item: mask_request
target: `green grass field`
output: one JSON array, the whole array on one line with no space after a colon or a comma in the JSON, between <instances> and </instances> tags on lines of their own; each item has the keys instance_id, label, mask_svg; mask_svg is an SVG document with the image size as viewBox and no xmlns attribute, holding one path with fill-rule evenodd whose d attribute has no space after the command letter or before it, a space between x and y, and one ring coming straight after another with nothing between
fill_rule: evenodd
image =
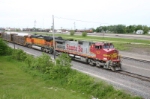
<instances>
[{"instance_id":1,"label":"green grass field","mask_svg":"<svg viewBox=\"0 0 150 99\"><path fill-rule=\"evenodd\" d=\"M77 35L72 36L68 35L60 34L56 34L56 36L62 36L62 37L67 39L71 38L77 40L84 40L96 42L96 41L101 42L112 42L115 46L116 49L123 51L130 51L134 48L143 48L143 51L146 47L146 49L150 48L150 40L146 40L132 39L115 38L110 38L106 37L102 38L104 37L98 37L90 36L84 37Z\"/></svg>"},{"instance_id":2,"label":"green grass field","mask_svg":"<svg viewBox=\"0 0 150 99\"><path fill-rule=\"evenodd\" d=\"M74 38L80 40L84 40L97 41L105 41L109 42L109 41L113 42L126 43L131 43L144 44L150 44L150 40L146 40L134 39L118 38L103 37L99 37L93 36L82 37L81 35L76 35L72 36L64 34L56 34L56 36L61 36L65 38Z\"/></svg>"},{"instance_id":3,"label":"green grass field","mask_svg":"<svg viewBox=\"0 0 150 99\"><path fill-rule=\"evenodd\" d=\"M102 97L106 99L141 99L138 97L134 97L119 90L116 90L111 86L106 83L102 82L103 81L97 82L97 81L92 84L90 84L88 85L88 81L86 81L86 78L88 78L89 80L89 77L80 73L74 72L71 73L68 80L72 82L68 82L71 83L73 83L68 85L67 82L62 84L62 81L65 81L66 78L62 78L57 80L53 80L47 79L47 75L41 73L34 70L31 70L23 67L26 67L24 62L19 62L15 60L14 60L9 56L0 56L0 99L91 99L92 97L91 93L92 94L100 94L96 96L98 96ZM87 83L87 85L85 84L83 87L84 82ZM83 77L85 77L85 78L81 78ZM82 81L81 79L82 79L84 80ZM80 82L79 80L80 78ZM88 88L89 86L89 90Z\"/></svg>"},{"instance_id":4,"label":"green grass field","mask_svg":"<svg viewBox=\"0 0 150 99\"><path fill-rule=\"evenodd\" d=\"M83 40L98 41L105 41L109 42L110 40L110 42L125 43L130 43L143 44L147 44L145 45L150 44L150 40L146 40L134 39L120 38L114 38L108 37L104 37L100 36L102 37L98 36L100 37L92 36L82 37L81 35L77 35L71 36L67 34L55 34L55 36L62 36L64 38L73 38L77 40ZM34 32L31 34L44 35L51 35L52 37L52 33L40 32Z\"/></svg>"},{"instance_id":5,"label":"green grass field","mask_svg":"<svg viewBox=\"0 0 150 99\"><path fill-rule=\"evenodd\" d=\"M58 87L54 85L50 84L50 82L48 82L44 81L41 77L35 76L37 77L32 76L29 74L25 72L21 69L21 66L23 66L26 64L19 62L15 61L7 57L4 57L0 56L0 99L87 99L87 96L81 93L76 92L72 90L66 89L62 87Z\"/></svg>"},{"instance_id":6,"label":"green grass field","mask_svg":"<svg viewBox=\"0 0 150 99\"><path fill-rule=\"evenodd\" d=\"M126 93L126 92L119 90L115 89L113 86L109 85L104 81L100 80L101 79L98 80L80 72L71 69L61 69L63 68L58 66L56 67L51 67L51 69L50 73L46 73L39 71L39 68L35 69L28 67L28 65L23 61L18 61L14 59L12 59L12 56L0 56L0 99L91 99L94 95L94 97L98 97L98 99L140 99L140 97L136 97ZM67 70L69 70L68 73L67 75ZM42 64L44 64L43 61Z\"/></svg>"}]
</instances>

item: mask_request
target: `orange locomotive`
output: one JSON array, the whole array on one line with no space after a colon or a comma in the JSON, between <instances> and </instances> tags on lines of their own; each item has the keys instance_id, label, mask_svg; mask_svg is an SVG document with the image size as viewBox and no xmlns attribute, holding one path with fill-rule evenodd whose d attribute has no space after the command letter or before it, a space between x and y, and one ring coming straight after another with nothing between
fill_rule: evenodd
<instances>
[{"instance_id":1,"label":"orange locomotive","mask_svg":"<svg viewBox=\"0 0 150 99\"><path fill-rule=\"evenodd\" d=\"M26 39L26 41L25 45L29 47L35 48L45 52L52 53L53 53L53 38L49 36L35 35L30 35L32 36L28 36ZM60 37L55 37L56 41L58 39L63 39Z\"/></svg>"}]
</instances>

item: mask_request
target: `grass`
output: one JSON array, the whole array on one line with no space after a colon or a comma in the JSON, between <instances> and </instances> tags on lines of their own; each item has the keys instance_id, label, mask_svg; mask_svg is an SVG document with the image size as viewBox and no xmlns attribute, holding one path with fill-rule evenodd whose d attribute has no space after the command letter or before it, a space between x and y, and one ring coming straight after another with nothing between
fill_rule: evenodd
<instances>
[{"instance_id":1,"label":"grass","mask_svg":"<svg viewBox=\"0 0 150 99\"><path fill-rule=\"evenodd\" d=\"M81 35L77 35L71 36L67 34L55 34L55 36L62 36L64 38L73 38L77 40L83 40L98 41L106 41L110 42L125 43L130 43L145 44L150 44L150 40L146 40L136 39L120 38L116 38L106 37L102 37L98 36L100 37L92 36L82 37ZM44 35L48 35L48 34L52 35L52 33L50 33L42 32L44 33L40 32L33 32L32 34Z\"/></svg>"},{"instance_id":2,"label":"grass","mask_svg":"<svg viewBox=\"0 0 150 99\"><path fill-rule=\"evenodd\" d=\"M101 37L96 37L90 36L84 37L77 35L73 36L61 34L56 34L56 36L62 36L62 37L67 39L70 38L77 40L84 40L91 41L96 42L94 41L105 42L113 42L113 45L114 43L116 49L123 51L131 51L133 47L134 48L139 48L139 46L144 49L145 48L150 48L150 40L146 40L134 39L129 39L117 38L113 38L103 37L105 38Z\"/></svg>"},{"instance_id":3,"label":"grass","mask_svg":"<svg viewBox=\"0 0 150 99\"><path fill-rule=\"evenodd\" d=\"M113 43L115 47L115 48L121 51L124 51L135 52L135 49L137 51L138 49L138 52L137 53L142 50L144 52L150 53L148 52L150 52L149 48L150 50L150 45L134 44L128 43L121 43L115 42Z\"/></svg>"},{"instance_id":4,"label":"grass","mask_svg":"<svg viewBox=\"0 0 150 99\"><path fill-rule=\"evenodd\" d=\"M118 38L103 37L99 37L91 36L83 37L79 35L69 36L71 35L61 34L56 34L57 36L61 36L65 38L73 38L82 40L85 39L83 40L97 41L109 41L113 42L126 43L133 43L146 44L150 44L150 40L146 40L134 39Z\"/></svg>"},{"instance_id":5,"label":"grass","mask_svg":"<svg viewBox=\"0 0 150 99\"><path fill-rule=\"evenodd\" d=\"M138 97L134 97L119 90L115 90L113 87L102 81L98 82L99 81L93 82L92 83L93 79L86 75L73 70L71 73L69 73L68 77L56 79L47 79L49 75L44 74L37 71L25 68L26 67L24 63L25 62L19 62L14 60L10 57L6 56L0 56L0 80L1 78L0 85L0 99L91 99L92 95L97 96L101 99L141 99Z\"/></svg>"},{"instance_id":6,"label":"grass","mask_svg":"<svg viewBox=\"0 0 150 99\"><path fill-rule=\"evenodd\" d=\"M55 36L62 36L64 38L69 39L67 38L72 38L76 40L82 40L93 41L108 42L113 42L113 43L115 46L115 48L121 51L131 51L133 47L134 48L140 48L137 46L140 46L142 48L148 48L146 47L150 48L150 40L145 40L135 39L119 38L102 37L97 37L91 36L83 37L80 35L75 35L71 36L66 34L55 34ZM31 34L46 35L50 34L48 35L52 36L52 33L40 32L35 32Z\"/></svg>"},{"instance_id":7,"label":"grass","mask_svg":"<svg viewBox=\"0 0 150 99\"><path fill-rule=\"evenodd\" d=\"M37 76L33 76L36 75L36 71L35 73L32 73L32 75L25 72L19 67L21 67L25 65L24 63L15 61L15 60L10 59L10 57L4 57L0 56L0 99L87 99L87 96L83 95L83 94L72 91L68 89L66 89L60 86L58 87L53 83L44 81L43 78Z\"/></svg>"}]
</instances>

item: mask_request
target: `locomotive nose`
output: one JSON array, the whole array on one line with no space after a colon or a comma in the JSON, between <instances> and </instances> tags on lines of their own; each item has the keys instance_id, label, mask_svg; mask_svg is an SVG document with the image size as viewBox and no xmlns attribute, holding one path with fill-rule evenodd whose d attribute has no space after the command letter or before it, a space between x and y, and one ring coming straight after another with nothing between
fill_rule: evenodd
<instances>
[{"instance_id":1,"label":"locomotive nose","mask_svg":"<svg viewBox=\"0 0 150 99\"><path fill-rule=\"evenodd\" d=\"M105 49L106 53L106 56L108 60L115 60L119 59L119 54L117 50L113 49L111 49L107 50L109 49Z\"/></svg>"}]
</instances>

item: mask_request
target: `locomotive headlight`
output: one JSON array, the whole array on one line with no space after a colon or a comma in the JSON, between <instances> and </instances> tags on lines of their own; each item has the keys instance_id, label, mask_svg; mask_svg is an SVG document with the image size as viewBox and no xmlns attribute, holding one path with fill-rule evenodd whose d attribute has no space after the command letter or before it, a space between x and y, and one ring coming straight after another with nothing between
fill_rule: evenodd
<instances>
[{"instance_id":1,"label":"locomotive headlight","mask_svg":"<svg viewBox=\"0 0 150 99\"><path fill-rule=\"evenodd\" d=\"M107 60L107 58L103 58L103 60Z\"/></svg>"}]
</instances>

